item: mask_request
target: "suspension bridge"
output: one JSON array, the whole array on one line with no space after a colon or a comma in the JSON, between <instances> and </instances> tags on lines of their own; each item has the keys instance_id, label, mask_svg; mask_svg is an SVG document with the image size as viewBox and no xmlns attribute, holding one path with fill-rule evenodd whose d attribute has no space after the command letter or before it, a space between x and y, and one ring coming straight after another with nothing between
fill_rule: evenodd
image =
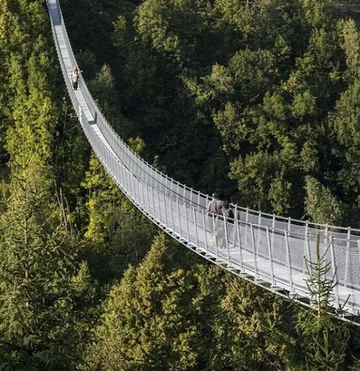
<instances>
[{"instance_id":1,"label":"suspension bridge","mask_svg":"<svg viewBox=\"0 0 360 371\"><path fill-rule=\"evenodd\" d=\"M92 148L104 167L121 190L142 212L164 231L190 249L204 258L236 275L240 276L277 294L297 300L306 305L311 305L312 296L308 285L309 279L312 275L310 262L318 261L316 252L320 252L327 264L326 278L336 283L331 291L331 303L334 308L343 308L346 313L339 316L343 319L360 314L360 230L306 222L265 213L234 205L234 221L228 221L207 215L205 209L211 197L186 186L160 172L138 156L127 145L114 131L96 105L81 75L78 89L74 91L70 78L71 69L77 65L68 36L58 0L47 0L53 36L64 80L74 109L84 132Z\"/></svg>"}]
</instances>

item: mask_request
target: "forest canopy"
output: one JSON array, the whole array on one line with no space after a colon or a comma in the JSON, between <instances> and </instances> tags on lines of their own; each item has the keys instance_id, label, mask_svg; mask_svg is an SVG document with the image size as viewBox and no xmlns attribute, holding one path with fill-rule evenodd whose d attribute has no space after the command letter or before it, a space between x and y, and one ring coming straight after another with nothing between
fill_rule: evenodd
<instances>
[{"instance_id":1,"label":"forest canopy","mask_svg":"<svg viewBox=\"0 0 360 371\"><path fill-rule=\"evenodd\" d=\"M114 95L104 91L98 99L113 113L118 132L126 139L139 137L145 145L142 154L148 160L157 164L175 179L204 192L220 192L242 206L294 217L355 227L359 226L359 181L357 159L357 92L359 55L358 10L356 2L339 4L323 1L258 1L244 2L236 0L216 1L201 0L193 1L125 1L115 4L78 0L76 5L64 3L67 22L86 75L100 82L101 66L106 65L113 80Z\"/></svg>"},{"instance_id":2,"label":"forest canopy","mask_svg":"<svg viewBox=\"0 0 360 371\"><path fill-rule=\"evenodd\" d=\"M45 2L37 0L0 0L0 176L1 186L0 217L0 370L343 370L359 370L359 331L329 316L327 309L314 313L206 263L157 230L121 193L92 153L71 106L60 71ZM321 223L360 227L360 74L360 5L355 1L337 3L319 0L62 0L61 5L72 46L91 93L116 131L140 155L169 176L205 193L216 192L242 206Z\"/></svg>"}]
</instances>

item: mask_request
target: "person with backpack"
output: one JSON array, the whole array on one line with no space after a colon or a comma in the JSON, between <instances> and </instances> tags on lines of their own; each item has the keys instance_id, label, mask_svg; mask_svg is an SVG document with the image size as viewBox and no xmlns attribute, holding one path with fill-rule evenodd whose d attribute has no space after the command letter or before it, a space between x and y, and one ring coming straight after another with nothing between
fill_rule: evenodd
<instances>
[{"instance_id":1,"label":"person with backpack","mask_svg":"<svg viewBox=\"0 0 360 371\"><path fill-rule=\"evenodd\" d=\"M222 248L226 248L229 243L229 238L231 238L233 233L234 216L234 212L233 211L230 207L230 203L228 200L224 200L221 211L222 213L222 221L218 229L218 235L219 247Z\"/></svg>"},{"instance_id":2,"label":"person with backpack","mask_svg":"<svg viewBox=\"0 0 360 371\"><path fill-rule=\"evenodd\" d=\"M222 211L222 216L223 216L225 221L232 223L234 222L234 213L232 209L230 207L230 202L227 200L226 199L223 203L221 211Z\"/></svg>"},{"instance_id":3,"label":"person with backpack","mask_svg":"<svg viewBox=\"0 0 360 371\"><path fill-rule=\"evenodd\" d=\"M222 212L221 212L223 205L223 203L220 199L219 201L219 196L217 193L213 193L212 195L212 199L213 200L209 201L206 211L208 215L210 214L214 214L215 216L222 215Z\"/></svg>"},{"instance_id":4,"label":"person with backpack","mask_svg":"<svg viewBox=\"0 0 360 371\"><path fill-rule=\"evenodd\" d=\"M217 245L217 241L218 223L218 218L221 217L222 213L222 208L223 202L219 199L219 195L215 192L212 194L212 198L209 202L206 209L206 214L208 217L207 225L207 229L211 231L210 244L214 247L218 246Z\"/></svg>"},{"instance_id":5,"label":"person with backpack","mask_svg":"<svg viewBox=\"0 0 360 371\"><path fill-rule=\"evenodd\" d=\"M74 90L77 90L78 86L79 75L79 71L77 67L78 66L74 66L71 72L71 77L70 75L71 80Z\"/></svg>"}]
</instances>

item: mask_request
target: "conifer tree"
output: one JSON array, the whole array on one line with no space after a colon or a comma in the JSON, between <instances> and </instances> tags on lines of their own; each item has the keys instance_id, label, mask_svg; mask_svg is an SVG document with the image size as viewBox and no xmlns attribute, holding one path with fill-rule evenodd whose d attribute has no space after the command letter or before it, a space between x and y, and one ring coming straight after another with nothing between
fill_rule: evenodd
<instances>
[{"instance_id":1,"label":"conifer tree","mask_svg":"<svg viewBox=\"0 0 360 371\"><path fill-rule=\"evenodd\" d=\"M66 224L58 204L54 201L51 172L49 162L51 140L50 129L46 126L53 118L39 96L36 102L29 99L28 110L21 111L19 105L14 113L15 124L13 129L8 132L8 150L11 156L10 164L11 176L9 185L3 184L7 197L4 203L6 208L0 219L1 234L0 239L0 338L1 356L7 369L27 370L50 369L71 369L85 339L91 319L87 306L93 295L86 265L82 265L80 271L76 266L76 238L65 228ZM41 144L37 145L40 137ZM31 114L37 115L35 119ZM30 119L33 125L29 124Z\"/></svg>"},{"instance_id":2,"label":"conifer tree","mask_svg":"<svg viewBox=\"0 0 360 371\"><path fill-rule=\"evenodd\" d=\"M126 272L120 284L113 287L105 304L101 323L95 330L95 343L89 351L89 358L91 363L98 368L111 371L129 369L183 370L193 367L196 363L196 354L194 341L196 333L196 325L192 320L191 314L194 310L188 293L191 289L191 283L187 274L182 269L167 271L164 256L166 249L164 234L160 234L154 240L151 250L141 265L137 268L130 267Z\"/></svg>"},{"instance_id":3,"label":"conifer tree","mask_svg":"<svg viewBox=\"0 0 360 371\"><path fill-rule=\"evenodd\" d=\"M227 369L232 370L282 370L291 369L295 362L297 366L301 366L301 356L296 355L294 331L292 328L293 324L288 306L285 300L267 292L250 282L229 275L226 284L226 292L221 299L221 311L215 325L215 333L214 340L217 345L217 352L212 358L212 369L217 370Z\"/></svg>"},{"instance_id":4,"label":"conifer tree","mask_svg":"<svg viewBox=\"0 0 360 371\"><path fill-rule=\"evenodd\" d=\"M301 336L300 343L302 347L302 351L306 358L308 369L316 371L335 371L340 369L344 362L346 355L346 350L349 340L349 325L334 318L334 314L342 315L342 308L332 308L334 287L338 284L336 277L336 271L334 272L331 267L331 261L328 260L330 245L321 249L318 235L316 243L316 252L315 261L307 261L307 265L310 278L307 283L311 296L311 308L298 311L297 328Z\"/></svg>"},{"instance_id":5,"label":"conifer tree","mask_svg":"<svg viewBox=\"0 0 360 371\"><path fill-rule=\"evenodd\" d=\"M102 166L93 153L90 158L90 167L81 186L87 191L87 199L88 223L84 234L83 255L89 262L94 277L103 283L115 278L119 279L129 264L136 265L141 262L148 248L155 228L150 223L121 192Z\"/></svg>"},{"instance_id":6,"label":"conifer tree","mask_svg":"<svg viewBox=\"0 0 360 371\"><path fill-rule=\"evenodd\" d=\"M57 108L53 100L53 70L48 41L43 32L48 25L46 10L41 1L18 1L11 4L4 18L13 19L14 23L9 25L16 31L8 40L8 53L4 61L6 76L6 95L1 95L4 104L2 108L7 120L7 131L3 135L6 141L5 147L10 159L8 163L9 181L2 183L3 209L0 219L0 349L1 366L8 370L72 370L79 361L80 353L91 324L92 316L87 307L93 296L88 268L85 263L78 266L76 237L67 228L67 217L56 201L52 163L52 143L57 116ZM2 1L1 6L8 2Z\"/></svg>"},{"instance_id":7,"label":"conifer tree","mask_svg":"<svg viewBox=\"0 0 360 371\"><path fill-rule=\"evenodd\" d=\"M87 304L93 296L86 264L79 271L75 264L76 252L73 239L68 233L59 217L58 207L51 200L48 192L31 187L28 180L19 178L11 183L10 195L7 201L7 210L0 220L1 235L0 243L0 353L5 369L14 370L64 370L72 368L82 346L91 318L87 313ZM27 172L27 176L31 177L31 173Z\"/></svg>"},{"instance_id":8,"label":"conifer tree","mask_svg":"<svg viewBox=\"0 0 360 371\"><path fill-rule=\"evenodd\" d=\"M309 176L305 178L306 184L306 193L305 206L307 214L314 222L323 224L327 223L335 225L340 225L343 212L343 206L331 192L328 188L323 185L317 180Z\"/></svg>"}]
</instances>

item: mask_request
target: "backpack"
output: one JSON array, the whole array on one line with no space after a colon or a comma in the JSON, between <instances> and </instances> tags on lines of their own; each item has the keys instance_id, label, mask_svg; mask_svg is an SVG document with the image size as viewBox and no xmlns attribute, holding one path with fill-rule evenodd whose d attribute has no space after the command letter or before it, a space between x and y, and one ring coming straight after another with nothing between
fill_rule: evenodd
<instances>
[{"instance_id":1,"label":"backpack","mask_svg":"<svg viewBox=\"0 0 360 371\"><path fill-rule=\"evenodd\" d=\"M234 214L232 210L233 209L227 208L229 209L222 209L223 216L227 219L229 218L233 219L234 218Z\"/></svg>"}]
</instances>

